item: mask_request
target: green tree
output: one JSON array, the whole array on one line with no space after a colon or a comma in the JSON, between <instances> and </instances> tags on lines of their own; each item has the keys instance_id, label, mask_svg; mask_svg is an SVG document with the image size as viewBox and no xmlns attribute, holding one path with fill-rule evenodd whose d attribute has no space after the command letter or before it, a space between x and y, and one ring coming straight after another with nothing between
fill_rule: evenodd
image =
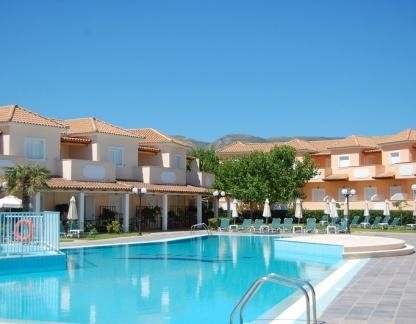
<instances>
[{"instance_id":1,"label":"green tree","mask_svg":"<svg viewBox=\"0 0 416 324\"><path fill-rule=\"evenodd\" d=\"M192 150L189 154L199 159L199 166L201 171L208 172L216 174L219 164L219 159L215 152L215 150L211 149L197 148Z\"/></svg>"},{"instance_id":2,"label":"green tree","mask_svg":"<svg viewBox=\"0 0 416 324\"><path fill-rule=\"evenodd\" d=\"M30 200L33 195L40 190L44 190L48 188L47 181L50 175L49 171L46 169L37 165L18 165L14 167L5 167L5 179L7 182L7 191L11 194L21 196L23 209L25 211L29 211Z\"/></svg>"},{"instance_id":3,"label":"green tree","mask_svg":"<svg viewBox=\"0 0 416 324\"><path fill-rule=\"evenodd\" d=\"M267 197L271 203L279 202L284 203L293 202L297 197L302 198L303 194L301 189L306 183L310 179L316 174L316 169L314 164L309 155L305 155L302 160L296 159L296 150L288 146L279 146L267 153L258 152L254 152L247 156L226 160L220 164L216 176L215 187L228 192L238 199L248 203L263 203Z\"/></svg>"}]
</instances>

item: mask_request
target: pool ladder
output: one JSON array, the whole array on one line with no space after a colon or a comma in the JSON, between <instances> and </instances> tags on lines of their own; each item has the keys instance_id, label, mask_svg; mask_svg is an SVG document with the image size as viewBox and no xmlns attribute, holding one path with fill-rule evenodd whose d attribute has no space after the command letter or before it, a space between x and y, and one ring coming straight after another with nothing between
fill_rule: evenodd
<instances>
[{"instance_id":1,"label":"pool ladder","mask_svg":"<svg viewBox=\"0 0 416 324\"><path fill-rule=\"evenodd\" d=\"M195 224L191 226L191 234L194 234L196 230L203 228L202 229L202 230L206 230L208 235L212 235L211 231L205 223L197 223L199 224Z\"/></svg>"},{"instance_id":2,"label":"pool ladder","mask_svg":"<svg viewBox=\"0 0 416 324\"><path fill-rule=\"evenodd\" d=\"M240 321L238 322L242 324L244 323L243 316L244 310L247 304L254 296L265 282L271 282L280 285L295 288L301 290L305 297L306 303L306 323L310 323L317 324L316 311L316 296L315 291L312 285L307 281L291 277L281 275L273 273L267 275L256 280L247 291L243 296L239 302L234 308L230 316L230 324L233 324L235 315L239 308ZM312 299L312 316L313 318L311 323L311 310L310 299ZM308 289L309 289L311 296L309 296Z\"/></svg>"}]
</instances>

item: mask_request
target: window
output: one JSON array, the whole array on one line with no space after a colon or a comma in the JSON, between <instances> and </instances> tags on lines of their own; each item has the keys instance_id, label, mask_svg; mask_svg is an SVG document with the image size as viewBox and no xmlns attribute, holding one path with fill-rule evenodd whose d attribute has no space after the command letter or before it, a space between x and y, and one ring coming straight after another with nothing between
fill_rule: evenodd
<instances>
[{"instance_id":1,"label":"window","mask_svg":"<svg viewBox=\"0 0 416 324\"><path fill-rule=\"evenodd\" d=\"M375 187L365 187L364 190L364 200L371 201L371 197L377 194L377 188Z\"/></svg>"},{"instance_id":2,"label":"window","mask_svg":"<svg viewBox=\"0 0 416 324\"><path fill-rule=\"evenodd\" d=\"M124 149L120 147L109 147L109 155L108 157L109 161L113 162L117 167L123 167L124 165Z\"/></svg>"},{"instance_id":3,"label":"window","mask_svg":"<svg viewBox=\"0 0 416 324\"><path fill-rule=\"evenodd\" d=\"M400 163L400 152L396 151L394 152L390 152L390 164L393 164Z\"/></svg>"},{"instance_id":4,"label":"window","mask_svg":"<svg viewBox=\"0 0 416 324\"><path fill-rule=\"evenodd\" d=\"M175 154L173 158L173 168L180 169L182 168L182 156L177 154Z\"/></svg>"},{"instance_id":5,"label":"window","mask_svg":"<svg viewBox=\"0 0 416 324\"><path fill-rule=\"evenodd\" d=\"M314 188L316 189L312 189L312 201L315 202L321 202L323 201L326 194L325 191L325 189L320 189Z\"/></svg>"},{"instance_id":6,"label":"window","mask_svg":"<svg viewBox=\"0 0 416 324\"><path fill-rule=\"evenodd\" d=\"M25 157L32 160L45 160L45 139L39 138L25 138L24 145Z\"/></svg>"},{"instance_id":7,"label":"window","mask_svg":"<svg viewBox=\"0 0 416 324\"><path fill-rule=\"evenodd\" d=\"M388 197L392 197L392 196L397 193L401 193L402 192L401 187L402 186L390 186L390 196Z\"/></svg>"},{"instance_id":8,"label":"window","mask_svg":"<svg viewBox=\"0 0 416 324\"><path fill-rule=\"evenodd\" d=\"M339 157L339 168L347 167L351 166L350 165L349 155L342 155L340 156Z\"/></svg>"}]
</instances>

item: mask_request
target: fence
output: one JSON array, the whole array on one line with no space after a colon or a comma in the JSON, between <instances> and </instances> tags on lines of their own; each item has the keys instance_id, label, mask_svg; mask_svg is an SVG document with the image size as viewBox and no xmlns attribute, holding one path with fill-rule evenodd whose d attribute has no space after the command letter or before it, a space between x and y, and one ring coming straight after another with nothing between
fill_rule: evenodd
<instances>
[{"instance_id":1,"label":"fence","mask_svg":"<svg viewBox=\"0 0 416 324\"><path fill-rule=\"evenodd\" d=\"M59 251L59 212L19 212L15 213L11 212L0 213L0 256L28 255L37 254L46 254Z\"/></svg>"}]
</instances>

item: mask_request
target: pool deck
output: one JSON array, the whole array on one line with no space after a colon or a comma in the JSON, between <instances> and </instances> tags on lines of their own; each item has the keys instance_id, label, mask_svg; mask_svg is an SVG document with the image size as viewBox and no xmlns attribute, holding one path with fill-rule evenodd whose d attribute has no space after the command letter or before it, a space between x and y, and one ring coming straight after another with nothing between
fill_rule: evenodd
<instances>
[{"instance_id":1,"label":"pool deck","mask_svg":"<svg viewBox=\"0 0 416 324\"><path fill-rule=\"evenodd\" d=\"M338 324L382 324L393 323L406 324L415 323L416 315L416 253L411 254L385 257L372 257L345 288L341 290L319 318L319 323ZM391 247L404 242L408 245L416 246L416 233L384 233L378 232L376 233L362 233L355 235L297 235L292 238L299 241L312 243L312 241L328 244L343 244L346 252L350 249L357 251L363 246L367 250L380 251L385 250L385 246ZM160 232L143 235L96 241L86 240L79 240L61 243L61 247L86 246L158 241L159 240L180 238L191 235L189 231L179 231L175 232ZM239 233L220 233L220 235L239 235Z\"/></svg>"}]
</instances>

